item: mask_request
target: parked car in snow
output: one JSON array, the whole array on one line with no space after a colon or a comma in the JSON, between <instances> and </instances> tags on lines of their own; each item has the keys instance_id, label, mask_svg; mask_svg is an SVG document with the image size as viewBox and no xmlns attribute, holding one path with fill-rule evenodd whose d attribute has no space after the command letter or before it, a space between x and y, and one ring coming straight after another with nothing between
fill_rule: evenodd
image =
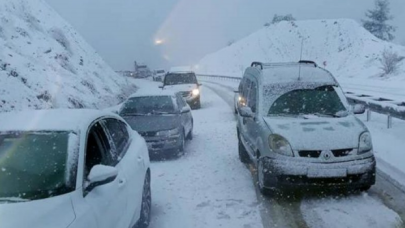
<instances>
[{"instance_id":1,"label":"parked car in snow","mask_svg":"<svg viewBox=\"0 0 405 228\"><path fill-rule=\"evenodd\" d=\"M130 125L136 131L145 138L151 156L162 156L168 154L178 154L184 152L185 140L191 140L193 136L193 119L190 108L183 98L180 93L176 93L172 91L160 90L155 91L139 91L124 102L119 113Z\"/></svg>"},{"instance_id":2,"label":"parked car in snow","mask_svg":"<svg viewBox=\"0 0 405 228\"><path fill-rule=\"evenodd\" d=\"M164 78L166 73L165 70L156 70L154 73L153 77L153 81L163 81Z\"/></svg>"},{"instance_id":3,"label":"parked car in snow","mask_svg":"<svg viewBox=\"0 0 405 228\"><path fill-rule=\"evenodd\" d=\"M145 141L137 133L133 131L123 119L117 115L93 110L43 110L36 111L5 113L0 114L0 153L1 161L0 184L0 211L2 228L50 227L100 228L140 226L147 227L150 220L151 198L149 158Z\"/></svg>"},{"instance_id":4,"label":"parked car in snow","mask_svg":"<svg viewBox=\"0 0 405 228\"><path fill-rule=\"evenodd\" d=\"M201 108L200 96L201 90L201 85L198 81L195 72L170 72L164 77L163 85L159 88L180 92L187 102L193 109L197 109Z\"/></svg>"},{"instance_id":5,"label":"parked car in snow","mask_svg":"<svg viewBox=\"0 0 405 228\"><path fill-rule=\"evenodd\" d=\"M245 71L239 93L243 102L239 102L237 129L239 144L239 155L242 162L253 161L257 168L258 186L262 193L270 193L276 189L321 186L333 186L367 190L375 183L376 161L373 154L373 147L370 133L366 127L354 114L364 113L364 106L358 104L353 108L349 105L338 83L331 73L317 66L314 62L304 61L297 63L268 64L254 63Z\"/></svg>"}]
</instances>

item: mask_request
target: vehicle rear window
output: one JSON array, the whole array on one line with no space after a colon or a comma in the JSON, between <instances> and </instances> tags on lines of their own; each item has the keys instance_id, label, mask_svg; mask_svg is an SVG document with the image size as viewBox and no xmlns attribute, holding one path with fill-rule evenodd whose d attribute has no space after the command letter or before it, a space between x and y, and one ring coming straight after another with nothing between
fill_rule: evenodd
<instances>
[{"instance_id":1,"label":"vehicle rear window","mask_svg":"<svg viewBox=\"0 0 405 228\"><path fill-rule=\"evenodd\" d=\"M146 96L144 97L137 97L131 98L125 102L123 108L120 113L122 115L136 115L136 114L140 115L170 113L175 113L175 108L173 98L169 96Z\"/></svg>"},{"instance_id":2,"label":"vehicle rear window","mask_svg":"<svg viewBox=\"0 0 405 228\"><path fill-rule=\"evenodd\" d=\"M164 83L165 85L169 85L186 84L197 84L197 81L196 77L194 73L171 73L167 75L166 75Z\"/></svg>"}]
</instances>

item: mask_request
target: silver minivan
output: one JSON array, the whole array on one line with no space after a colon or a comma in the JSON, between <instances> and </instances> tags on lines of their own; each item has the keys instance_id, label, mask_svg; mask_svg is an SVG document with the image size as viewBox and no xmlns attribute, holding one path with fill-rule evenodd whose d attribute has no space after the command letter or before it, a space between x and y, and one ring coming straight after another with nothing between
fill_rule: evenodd
<instances>
[{"instance_id":1,"label":"silver minivan","mask_svg":"<svg viewBox=\"0 0 405 228\"><path fill-rule=\"evenodd\" d=\"M367 190L375 183L376 161L373 154L373 147L370 133L366 127L355 115L364 113L365 109L362 105L350 106L341 88L331 73L324 69L319 67L313 61L301 61L296 63L279 63L263 64L255 61L245 72L239 88L237 132L239 141L239 156L241 161L245 163L252 162L257 168L258 187L263 194L268 194L277 189L284 189L333 186L352 189Z\"/></svg>"}]
</instances>

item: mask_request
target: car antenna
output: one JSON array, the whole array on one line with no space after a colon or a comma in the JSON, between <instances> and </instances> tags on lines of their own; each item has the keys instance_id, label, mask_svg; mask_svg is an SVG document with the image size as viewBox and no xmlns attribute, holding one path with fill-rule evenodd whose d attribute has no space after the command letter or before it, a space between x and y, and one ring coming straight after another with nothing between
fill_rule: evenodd
<instances>
[{"instance_id":1,"label":"car antenna","mask_svg":"<svg viewBox=\"0 0 405 228\"><path fill-rule=\"evenodd\" d=\"M304 39L302 39L301 46L300 57L300 61L299 61L300 63L302 59L303 49ZM301 64L299 64L299 70L298 81L302 80L301 79Z\"/></svg>"}]
</instances>

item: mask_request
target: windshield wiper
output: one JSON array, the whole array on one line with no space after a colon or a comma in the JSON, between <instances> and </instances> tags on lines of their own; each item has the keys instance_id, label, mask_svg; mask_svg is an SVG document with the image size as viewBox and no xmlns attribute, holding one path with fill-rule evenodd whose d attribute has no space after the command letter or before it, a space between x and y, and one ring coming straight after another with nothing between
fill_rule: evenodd
<instances>
[{"instance_id":1,"label":"windshield wiper","mask_svg":"<svg viewBox=\"0 0 405 228\"><path fill-rule=\"evenodd\" d=\"M149 114L139 113L124 113L121 115L128 116L144 116Z\"/></svg>"},{"instance_id":2,"label":"windshield wiper","mask_svg":"<svg viewBox=\"0 0 405 228\"><path fill-rule=\"evenodd\" d=\"M25 199L17 197L0 197L0 202L14 203L17 202L26 202L30 201L29 199Z\"/></svg>"},{"instance_id":3,"label":"windshield wiper","mask_svg":"<svg viewBox=\"0 0 405 228\"><path fill-rule=\"evenodd\" d=\"M330 117L339 118L347 116L347 112L343 111L338 111L340 112L332 113L312 113L310 114L315 115L319 117Z\"/></svg>"}]
</instances>

